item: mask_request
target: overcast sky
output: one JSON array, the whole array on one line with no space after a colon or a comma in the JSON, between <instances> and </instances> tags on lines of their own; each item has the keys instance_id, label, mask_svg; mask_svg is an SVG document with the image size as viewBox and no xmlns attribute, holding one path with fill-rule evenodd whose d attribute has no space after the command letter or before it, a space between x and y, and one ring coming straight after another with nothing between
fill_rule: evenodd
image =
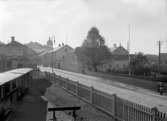
<instances>
[{"instance_id":1,"label":"overcast sky","mask_svg":"<svg viewBox=\"0 0 167 121\"><path fill-rule=\"evenodd\" d=\"M86 37L88 31L92 26L96 26L99 30L101 34L106 39L106 43L110 48L115 43L119 44L120 42L127 49L128 33L128 24L132 25L131 26L131 44L130 49L132 53L141 51L140 52L156 54L158 53L158 49L157 40L162 40L162 51L167 53L167 0L2 0L0 3L0 40L5 43L9 42L10 36L15 36L17 41L23 43L27 43L30 41L36 41L45 44L49 36L55 35L56 45L62 42L66 43L74 47L80 46L82 42Z\"/></svg>"}]
</instances>

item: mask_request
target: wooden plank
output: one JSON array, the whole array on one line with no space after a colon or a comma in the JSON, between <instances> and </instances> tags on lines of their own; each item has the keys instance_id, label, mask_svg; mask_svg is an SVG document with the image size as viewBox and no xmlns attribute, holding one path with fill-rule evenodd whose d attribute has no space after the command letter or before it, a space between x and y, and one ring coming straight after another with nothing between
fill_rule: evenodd
<instances>
[{"instance_id":1,"label":"wooden plank","mask_svg":"<svg viewBox=\"0 0 167 121\"><path fill-rule=\"evenodd\" d=\"M72 110L80 110L81 107L77 106L78 107L58 107L48 108L48 111L59 111Z\"/></svg>"}]
</instances>

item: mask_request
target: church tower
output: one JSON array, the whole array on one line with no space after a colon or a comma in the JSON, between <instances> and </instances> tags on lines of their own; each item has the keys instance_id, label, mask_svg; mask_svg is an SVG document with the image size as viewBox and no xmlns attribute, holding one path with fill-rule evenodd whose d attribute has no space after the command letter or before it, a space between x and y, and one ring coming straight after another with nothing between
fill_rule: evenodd
<instances>
[{"instance_id":1,"label":"church tower","mask_svg":"<svg viewBox=\"0 0 167 121\"><path fill-rule=\"evenodd\" d=\"M49 36L49 40L47 42L47 46L51 48L53 48L53 42Z\"/></svg>"}]
</instances>

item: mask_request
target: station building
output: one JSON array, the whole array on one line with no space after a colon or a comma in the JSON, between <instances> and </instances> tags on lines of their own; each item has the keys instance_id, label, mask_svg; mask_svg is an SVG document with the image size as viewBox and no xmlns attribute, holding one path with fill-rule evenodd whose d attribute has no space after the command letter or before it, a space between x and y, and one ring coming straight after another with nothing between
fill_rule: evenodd
<instances>
[{"instance_id":1,"label":"station building","mask_svg":"<svg viewBox=\"0 0 167 121\"><path fill-rule=\"evenodd\" d=\"M37 54L32 50L23 45L15 40L15 37L11 37L11 42L7 44L4 44L0 46L0 69L1 73L3 71L14 69L16 68L29 67L34 67L36 65L37 61Z\"/></svg>"},{"instance_id":2,"label":"station building","mask_svg":"<svg viewBox=\"0 0 167 121\"><path fill-rule=\"evenodd\" d=\"M40 60L40 64L46 66L48 66L60 69L76 72L80 72L80 65L76 55L75 56L74 49L68 45L59 45L59 46L55 48L52 50L47 50L40 54L39 56Z\"/></svg>"}]
</instances>

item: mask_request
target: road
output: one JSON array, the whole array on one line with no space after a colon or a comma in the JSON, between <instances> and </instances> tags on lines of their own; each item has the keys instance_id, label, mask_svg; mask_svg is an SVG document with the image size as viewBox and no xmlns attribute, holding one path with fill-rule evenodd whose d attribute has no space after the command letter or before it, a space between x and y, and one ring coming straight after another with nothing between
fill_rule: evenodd
<instances>
[{"instance_id":1,"label":"road","mask_svg":"<svg viewBox=\"0 0 167 121\"><path fill-rule=\"evenodd\" d=\"M108 83L102 78L86 75L78 73L66 71L58 69L53 69L53 70L55 74L63 77L66 78L70 79L70 80L78 82L87 86L92 86L96 89L112 95L113 94L117 94L117 96L135 103L137 103L151 108L156 106L161 111L167 113L167 98L166 96L162 96L158 95L151 91L146 90L138 88L138 89L132 87L121 83L116 84ZM49 67L40 67L40 70L44 72L52 72L52 69ZM111 79L110 83L112 81Z\"/></svg>"},{"instance_id":2,"label":"road","mask_svg":"<svg viewBox=\"0 0 167 121\"><path fill-rule=\"evenodd\" d=\"M104 80L109 80L107 79L114 81L126 84L131 85L134 87L134 86L150 90L156 92L157 92L157 84L158 82L150 80L141 79L137 78L124 76L111 74L107 73L95 72L88 71L87 73L90 75L100 77L106 79ZM167 83L165 86L167 87Z\"/></svg>"}]
</instances>

